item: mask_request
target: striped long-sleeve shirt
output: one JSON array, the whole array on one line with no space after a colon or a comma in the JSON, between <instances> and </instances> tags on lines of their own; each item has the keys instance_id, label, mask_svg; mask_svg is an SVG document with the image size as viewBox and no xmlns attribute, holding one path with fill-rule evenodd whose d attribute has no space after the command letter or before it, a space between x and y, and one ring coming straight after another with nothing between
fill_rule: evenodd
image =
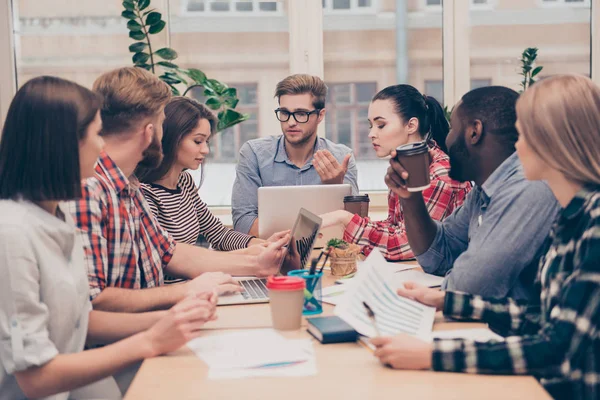
<instances>
[{"instance_id":1,"label":"striped long-sleeve shirt","mask_svg":"<svg viewBox=\"0 0 600 400\"><path fill-rule=\"evenodd\" d=\"M443 313L452 318L482 320L507 337L505 341L481 343L465 340L435 340L432 361L434 370L476 373L529 374L536 376L550 393L557 398L574 399L600 399L600 187L581 190L561 213L555 223L545 244L545 256L540 260L537 284L540 295L539 307L531 306L505 299L486 300L482 297L447 291Z\"/></svg>"},{"instance_id":2,"label":"striped long-sleeve shirt","mask_svg":"<svg viewBox=\"0 0 600 400\"><path fill-rule=\"evenodd\" d=\"M246 248L253 237L248 235L237 232L224 226L220 220L211 213L206 204L200 199L197 188L190 174L185 172L180 175L177 189L173 190L154 184L141 184L142 191L153 213L157 218L161 226L165 229L174 237L175 241L194 245L201 233L216 250L228 251Z\"/></svg>"},{"instance_id":3,"label":"striped long-sleeve shirt","mask_svg":"<svg viewBox=\"0 0 600 400\"><path fill-rule=\"evenodd\" d=\"M396 261L414 258L415 256L409 244L404 222L404 216L398 196L390 191L388 198L388 218L383 221L372 221L367 217L363 218L358 215L354 215L344 232L344 240L353 243L363 246L362 252L367 256L375 248L379 249L387 260ZM430 216L435 220L442 221L462 205L472 186L470 182L458 182L449 177L450 164L448 156L434 143L430 148L431 161L429 170L431 183L429 188L423 191L423 197Z\"/></svg>"}]
</instances>

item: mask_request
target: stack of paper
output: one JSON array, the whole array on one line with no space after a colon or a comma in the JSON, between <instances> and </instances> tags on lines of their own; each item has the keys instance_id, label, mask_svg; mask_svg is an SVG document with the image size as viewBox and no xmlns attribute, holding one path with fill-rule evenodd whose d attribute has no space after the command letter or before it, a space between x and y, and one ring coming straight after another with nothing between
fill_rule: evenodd
<instances>
[{"instance_id":1,"label":"stack of paper","mask_svg":"<svg viewBox=\"0 0 600 400\"><path fill-rule=\"evenodd\" d=\"M335 309L335 314L344 320L361 334L370 337L376 336L376 332L371 321L368 316L362 302L367 303L374 312L377 328L382 335L389 336L404 333L416 336L426 340L430 340L434 317L435 309L397 295L388 283L395 271L377 266L385 265L386 261L378 250L374 250L364 262L351 282L345 284L346 290Z\"/></svg>"},{"instance_id":2,"label":"stack of paper","mask_svg":"<svg viewBox=\"0 0 600 400\"><path fill-rule=\"evenodd\" d=\"M287 339L271 329L262 329L258 330L248 330L198 338L188 342L187 346L209 366L209 379L228 379L261 376L306 376L316 374L316 364L311 339L291 340Z\"/></svg>"}]
</instances>

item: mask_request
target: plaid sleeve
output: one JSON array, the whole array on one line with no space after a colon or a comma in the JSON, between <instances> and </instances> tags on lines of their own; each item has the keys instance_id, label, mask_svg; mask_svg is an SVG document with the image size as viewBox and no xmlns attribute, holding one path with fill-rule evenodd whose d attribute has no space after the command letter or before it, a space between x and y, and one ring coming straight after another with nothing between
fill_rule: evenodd
<instances>
[{"instance_id":1,"label":"plaid sleeve","mask_svg":"<svg viewBox=\"0 0 600 400\"><path fill-rule=\"evenodd\" d=\"M103 217L103 211L105 207L98 192L91 187L89 183L82 183L82 195L81 199L70 202L69 207L74 220L84 248L85 261L88 271L88 280L90 288L90 297L93 301L107 285L108 260L107 232Z\"/></svg>"},{"instance_id":2,"label":"plaid sleeve","mask_svg":"<svg viewBox=\"0 0 600 400\"><path fill-rule=\"evenodd\" d=\"M355 215L344 231L344 240L364 246L363 251L367 256L375 248L379 249L387 260L396 261L410 259L415 257L409 244L402 215L394 216L395 210L399 208L397 196L390 196L388 219L384 221L372 222L369 218L365 218ZM423 192L423 197L430 216L435 220L440 221L452 212L451 202L455 188L443 179L433 179L438 174L433 168L431 186Z\"/></svg>"},{"instance_id":3,"label":"plaid sleeve","mask_svg":"<svg viewBox=\"0 0 600 400\"><path fill-rule=\"evenodd\" d=\"M476 373L521 374L531 374L545 378L565 378L569 380L581 380L584 375L584 385L589 385L591 392L597 391L600 380L600 368L595 363L589 364L583 361L593 346L600 320L600 277L596 273L583 275L565 282L558 301L551 309L547 320L535 335L515 336L506 338L503 342L478 343L466 340L436 340L433 345L432 364L434 370ZM484 302L476 297L472 298L461 296L446 302L446 307L462 308L458 315L485 315L486 312L498 314L497 317L513 321L518 314L511 302L507 304ZM458 298L467 300L459 307Z\"/></svg>"}]
</instances>

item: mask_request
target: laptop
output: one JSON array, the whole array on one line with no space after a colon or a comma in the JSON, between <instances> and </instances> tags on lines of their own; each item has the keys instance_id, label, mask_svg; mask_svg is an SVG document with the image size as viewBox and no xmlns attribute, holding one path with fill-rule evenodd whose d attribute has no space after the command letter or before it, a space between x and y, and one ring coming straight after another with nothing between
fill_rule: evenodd
<instances>
[{"instance_id":1,"label":"laptop","mask_svg":"<svg viewBox=\"0 0 600 400\"><path fill-rule=\"evenodd\" d=\"M278 186L262 187L258 188L258 223L259 237L265 239L269 237L274 233L290 229L299 210L303 208L314 214L319 215L329 212L344 209L343 198L352 194L352 187L348 184L341 184L337 185ZM323 230L314 247L322 248L329 239L335 237L342 237L344 229L340 226L333 226Z\"/></svg>"},{"instance_id":2,"label":"laptop","mask_svg":"<svg viewBox=\"0 0 600 400\"><path fill-rule=\"evenodd\" d=\"M321 225L321 218L305 209L300 209L293 227L290 239L283 256L280 262L278 275L286 275L290 271L304 268L310 258L311 253ZM266 285L266 278L246 277L239 277L235 279L244 287L245 291L241 293L219 296L218 305L248 304L253 303L264 303L269 301Z\"/></svg>"}]
</instances>

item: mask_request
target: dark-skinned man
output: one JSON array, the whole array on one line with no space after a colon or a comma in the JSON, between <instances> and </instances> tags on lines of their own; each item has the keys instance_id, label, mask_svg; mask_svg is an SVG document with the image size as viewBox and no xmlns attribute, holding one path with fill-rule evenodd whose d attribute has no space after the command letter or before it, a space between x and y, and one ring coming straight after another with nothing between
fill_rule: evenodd
<instances>
[{"instance_id":1,"label":"dark-skinned man","mask_svg":"<svg viewBox=\"0 0 600 400\"><path fill-rule=\"evenodd\" d=\"M445 276L443 288L491 297L510 297L527 301L534 292L533 284L543 242L547 237L559 207L548 186L542 182L526 181L515 149L517 138L515 105L519 94L505 87L493 86L473 90L465 95L454 109L451 118L451 130L446 141L450 158L450 177L460 181L474 181L476 186L469 194L462 207L440 224L430 218L420 193L411 193L406 190L405 183L408 173L398 161L392 158L385 180L388 187L400 197L406 220L407 235L411 246L425 272Z\"/></svg>"}]
</instances>

